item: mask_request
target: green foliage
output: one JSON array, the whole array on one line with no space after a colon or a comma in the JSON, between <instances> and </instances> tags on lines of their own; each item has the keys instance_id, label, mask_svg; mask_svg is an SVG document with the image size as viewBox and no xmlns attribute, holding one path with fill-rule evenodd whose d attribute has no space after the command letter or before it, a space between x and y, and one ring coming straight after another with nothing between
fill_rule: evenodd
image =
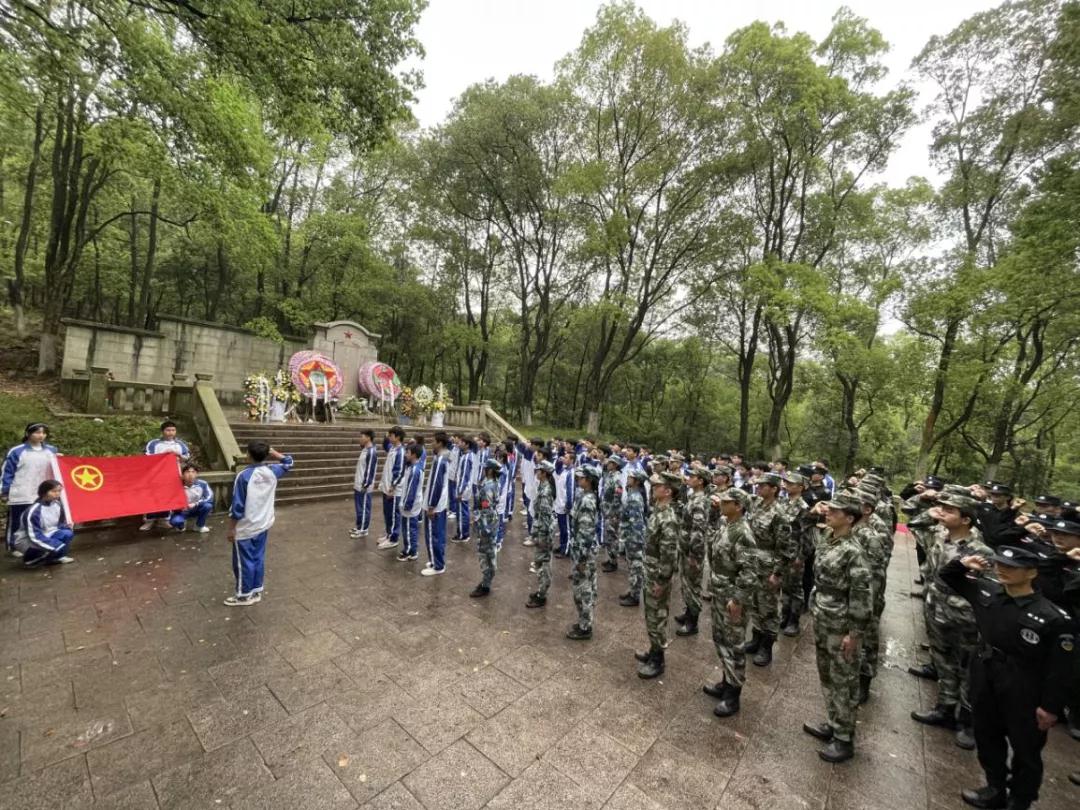
<instances>
[{"instance_id":1,"label":"green foliage","mask_svg":"<svg viewBox=\"0 0 1080 810\"><path fill-rule=\"evenodd\" d=\"M85 418L67 418L51 419L45 403L38 397L0 393L0 447L6 449L22 442L25 425L35 421L45 421L49 426L49 443L55 445L63 454L81 456L128 455L141 455L147 442L160 435L160 420L143 416L117 416L102 420Z\"/></svg>"}]
</instances>

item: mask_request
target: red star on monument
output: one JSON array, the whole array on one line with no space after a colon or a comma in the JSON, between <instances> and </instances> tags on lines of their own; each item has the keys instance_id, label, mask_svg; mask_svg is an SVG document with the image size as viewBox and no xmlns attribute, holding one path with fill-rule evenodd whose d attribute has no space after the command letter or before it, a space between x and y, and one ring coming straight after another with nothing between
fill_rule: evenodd
<instances>
[{"instance_id":1,"label":"red star on monument","mask_svg":"<svg viewBox=\"0 0 1080 810\"><path fill-rule=\"evenodd\" d=\"M345 331L343 335L347 338L345 339L350 339L353 337L353 333L349 331Z\"/></svg>"}]
</instances>

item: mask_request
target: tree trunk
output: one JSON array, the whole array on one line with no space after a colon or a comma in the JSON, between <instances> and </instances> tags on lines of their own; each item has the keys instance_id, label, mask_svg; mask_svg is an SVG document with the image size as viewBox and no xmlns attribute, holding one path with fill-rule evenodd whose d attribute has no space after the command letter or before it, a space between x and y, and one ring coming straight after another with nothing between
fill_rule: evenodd
<instances>
[{"instance_id":1,"label":"tree trunk","mask_svg":"<svg viewBox=\"0 0 1080 810\"><path fill-rule=\"evenodd\" d=\"M521 413L522 425L527 427L533 425L533 410L531 406L522 404L521 409Z\"/></svg>"},{"instance_id":2,"label":"tree trunk","mask_svg":"<svg viewBox=\"0 0 1080 810\"><path fill-rule=\"evenodd\" d=\"M31 159L27 169L22 214L18 236L16 241L14 259L14 279L9 285L9 298L13 308L16 332L19 337L23 337L26 332L23 304L23 291L25 280L25 261L32 224L33 203L36 186L37 169L40 161L41 146L44 138L44 115L43 104L36 107L34 123L34 137L32 147Z\"/></svg>"},{"instance_id":3,"label":"tree trunk","mask_svg":"<svg viewBox=\"0 0 1080 810\"><path fill-rule=\"evenodd\" d=\"M590 409L587 413L587 419L586 430L589 435L594 437L599 434L600 426L600 411Z\"/></svg>"},{"instance_id":4,"label":"tree trunk","mask_svg":"<svg viewBox=\"0 0 1080 810\"><path fill-rule=\"evenodd\" d=\"M138 314L136 326L145 329L150 315L150 296L152 287L158 238L158 219L161 191L161 179L155 178L153 185L150 214L147 251L142 275Z\"/></svg>"},{"instance_id":5,"label":"tree trunk","mask_svg":"<svg viewBox=\"0 0 1080 810\"><path fill-rule=\"evenodd\" d=\"M944 337L935 376L932 399L923 427L915 473L916 480L923 478L926 472L931 452L938 439L935 435L937 420L943 408L946 384L960 324L960 319L952 318L949 322Z\"/></svg>"},{"instance_id":6,"label":"tree trunk","mask_svg":"<svg viewBox=\"0 0 1080 810\"><path fill-rule=\"evenodd\" d=\"M130 235L129 248L130 278L128 288L127 311L127 325L133 327L137 326L136 317L136 292L139 288L139 277L140 273L138 253L138 231L137 198L133 195L131 199L131 212L129 218L129 229Z\"/></svg>"}]
</instances>

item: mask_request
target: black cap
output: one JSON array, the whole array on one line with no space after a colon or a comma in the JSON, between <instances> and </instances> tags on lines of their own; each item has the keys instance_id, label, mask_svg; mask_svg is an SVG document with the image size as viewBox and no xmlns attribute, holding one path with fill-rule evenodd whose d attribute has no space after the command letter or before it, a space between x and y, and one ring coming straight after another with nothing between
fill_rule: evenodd
<instances>
[{"instance_id":1,"label":"black cap","mask_svg":"<svg viewBox=\"0 0 1080 810\"><path fill-rule=\"evenodd\" d=\"M1000 546L997 551L993 559L994 562L1000 565L1017 568L1034 568L1038 567L1040 560L1037 554L1025 549L1013 546Z\"/></svg>"},{"instance_id":2,"label":"black cap","mask_svg":"<svg viewBox=\"0 0 1080 810\"><path fill-rule=\"evenodd\" d=\"M1011 496L1013 493L1010 485L998 482L987 482L987 488L989 493L995 495Z\"/></svg>"},{"instance_id":3,"label":"black cap","mask_svg":"<svg viewBox=\"0 0 1080 810\"><path fill-rule=\"evenodd\" d=\"M1057 496L1044 494L1037 496L1035 500L1036 504L1044 504L1057 507L1061 506L1061 498Z\"/></svg>"},{"instance_id":4,"label":"black cap","mask_svg":"<svg viewBox=\"0 0 1080 810\"><path fill-rule=\"evenodd\" d=\"M924 480L925 487L939 492L945 484L945 480L935 475L928 475Z\"/></svg>"},{"instance_id":5,"label":"black cap","mask_svg":"<svg viewBox=\"0 0 1080 810\"><path fill-rule=\"evenodd\" d=\"M1058 520L1048 524L1048 528L1053 532L1072 535L1080 536L1080 522L1069 520Z\"/></svg>"}]
</instances>

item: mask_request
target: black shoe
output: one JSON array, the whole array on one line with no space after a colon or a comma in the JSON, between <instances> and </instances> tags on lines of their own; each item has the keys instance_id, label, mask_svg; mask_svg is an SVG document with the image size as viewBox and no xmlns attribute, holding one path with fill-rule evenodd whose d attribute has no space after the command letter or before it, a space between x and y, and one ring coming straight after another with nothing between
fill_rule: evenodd
<instances>
[{"instance_id":1,"label":"black shoe","mask_svg":"<svg viewBox=\"0 0 1080 810\"><path fill-rule=\"evenodd\" d=\"M488 596L490 593L490 587L480 584L468 595L472 598L480 598Z\"/></svg>"},{"instance_id":2,"label":"black shoe","mask_svg":"<svg viewBox=\"0 0 1080 810\"><path fill-rule=\"evenodd\" d=\"M938 674L935 667L931 664L927 664L919 666L912 666L907 669L908 673L920 678L936 681L938 680Z\"/></svg>"},{"instance_id":3,"label":"black shoe","mask_svg":"<svg viewBox=\"0 0 1080 810\"><path fill-rule=\"evenodd\" d=\"M641 652L635 651L634 656L637 661L641 663L644 663L648 661L650 657L650 650L646 650Z\"/></svg>"},{"instance_id":4,"label":"black shoe","mask_svg":"<svg viewBox=\"0 0 1080 810\"><path fill-rule=\"evenodd\" d=\"M687 620L676 628L676 635L682 637L692 636L698 634L698 616L688 616Z\"/></svg>"},{"instance_id":5,"label":"black shoe","mask_svg":"<svg viewBox=\"0 0 1080 810\"><path fill-rule=\"evenodd\" d=\"M702 690L705 694L717 700L723 700L727 698L728 691L731 687L724 681L720 681L713 685L703 685Z\"/></svg>"},{"instance_id":6,"label":"black shoe","mask_svg":"<svg viewBox=\"0 0 1080 810\"><path fill-rule=\"evenodd\" d=\"M955 736L955 744L959 747L965 750L975 750L976 744L973 732L973 723L971 709L960 708L957 718L957 730Z\"/></svg>"},{"instance_id":7,"label":"black shoe","mask_svg":"<svg viewBox=\"0 0 1080 810\"><path fill-rule=\"evenodd\" d=\"M961 797L964 802L974 807L986 810L998 809L1002 810L1008 806L1006 790L989 786L977 789L965 789L961 791Z\"/></svg>"},{"instance_id":8,"label":"black shoe","mask_svg":"<svg viewBox=\"0 0 1080 810\"><path fill-rule=\"evenodd\" d=\"M636 607L640 605L640 598L628 592L619 596L619 603L621 606L632 607Z\"/></svg>"},{"instance_id":9,"label":"black shoe","mask_svg":"<svg viewBox=\"0 0 1080 810\"><path fill-rule=\"evenodd\" d=\"M832 726L827 722L823 722L816 724L807 722L803 724L802 728L804 732L820 740L828 742L832 740L834 732Z\"/></svg>"},{"instance_id":10,"label":"black shoe","mask_svg":"<svg viewBox=\"0 0 1080 810\"><path fill-rule=\"evenodd\" d=\"M1069 711L1067 715L1067 730L1070 736L1075 740L1080 741L1080 716L1077 716L1080 712Z\"/></svg>"},{"instance_id":11,"label":"black shoe","mask_svg":"<svg viewBox=\"0 0 1080 810\"><path fill-rule=\"evenodd\" d=\"M1068 779L1075 785L1080 786L1080 771L1076 771L1069 774Z\"/></svg>"},{"instance_id":12,"label":"black shoe","mask_svg":"<svg viewBox=\"0 0 1080 810\"><path fill-rule=\"evenodd\" d=\"M605 573L609 573L614 572L618 570L618 566L617 562L608 560L604 562L601 566L601 571Z\"/></svg>"},{"instance_id":13,"label":"black shoe","mask_svg":"<svg viewBox=\"0 0 1080 810\"><path fill-rule=\"evenodd\" d=\"M939 704L929 711L925 712L912 711L911 716L913 720L926 725L955 729L957 724L956 719L956 705L949 705Z\"/></svg>"},{"instance_id":14,"label":"black shoe","mask_svg":"<svg viewBox=\"0 0 1080 810\"><path fill-rule=\"evenodd\" d=\"M769 666L773 660L772 649L775 642L775 636L771 634L762 634L760 646L752 660L753 664L760 667Z\"/></svg>"},{"instance_id":15,"label":"black shoe","mask_svg":"<svg viewBox=\"0 0 1080 810\"><path fill-rule=\"evenodd\" d=\"M748 642L744 643L743 650L744 654L755 654L759 649L764 635L759 631L755 629L752 632L752 639Z\"/></svg>"},{"instance_id":16,"label":"black shoe","mask_svg":"<svg viewBox=\"0 0 1080 810\"><path fill-rule=\"evenodd\" d=\"M566 638L573 640L587 640L591 639L593 634L591 629L587 630L582 629L578 624L573 624L566 634Z\"/></svg>"},{"instance_id":17,"label":"black shoe","mask_svg":"<svg viewBox=\"0 0 1080 810\"><path fill-rule=\"evenodd\" d=\"M647 660L640 665L637 669L638 677L642 679L650 679L655 678L663 674L665 668L664 653L663 649L657 650L650 650Z\"/></svg>"},{"instance_id":18,"label":"black shoe","mask_svg":"<svg viewBox=\"0 0 1080 810\"><path fill-rule=\"evenodd\" d=\"M792 611L789 616L788 623L782 627L782 632L785 636L792 637L797 637L800 633L800 617L798 611Z\"/></svg>"},{"instance_id":19,"label":"black shoe","mask_svg":"<svg viewBox=\"0 0 1080 810\"><path fill-rule=\"evenodd\" d=\"M925 580L921 574L912 581L916 585L925 585Z\"/></svg>"},{"instance_id":20,"label":"black shoe","mask_svg":"<svg viewBox=\"0 0 1080 810\"><path fill-rule=\"evenodd\" d=\"M673 619L676 624L682 624L686 622L689 617L690 613L688 609L685 609L683 613L676 615Z\"/></svg>"},{"instance_id":21,"label":"black shoe","mask_svg":"<svg viewBox=\"0 0 1080 810\"><path fill-rule=\"evenodd\" d=\"M561 551L556 551L552 553L554 557L561 559L567 558L569 555Z\"/></svg>"},{"instance_id":22,"label":"black shoe","mask_svg":"<svg viewBox=\"0 0 1080 810\"><path fill-rule=\"evenodd\" d=\"M870 695L870 688L872 680L872 676L866 675L860 675L860 684L858 702L860 706L868 702Z\"/></svg>"},{"instance_id":23,"label":"black shoe","mask_svg":"<svg viewBox=\"0 0 1080 810\"><path fill-rule=\"evenodd\" d=\"M1014 797L1010 797L1006 810L1030 810L1032 804L1030 801L1018 799Z\"/></svg>"},{"instance_id":24,"label":"black shoe","mask_svg":"<svg viewBox=\"0 0 1080 810\"><path fill-rule=\"evenodd\" d=\"M854 747L852 742L839 740L840 739L833 738L826 747L818 751L819 758L827 762L834 763L838 763L846 761L852 758L854 754Z\"/></svg>"},{"instance_id":25,"label":"black shoe","mask_svg":"<svg viewBox=\"0 0 1080 810\"><path fill-rule=\"evenodd\" d=\"M729 717L738 713L740 709L740 699L742 688L734 686L729 686L726 697L721 700L714 708L713 712L715 716L723 718Z\"/></svg>"},{"instance_id":26,"label":"black shoe","mask_svg":"<svg viewBox=\"0 0 1080 810\"><path fill-rule=\"evenodd\" d=\"M910 591L908 595L912 598L921 599L925 599L925 591Z\"/></svg>"},{"instance_id":27,"label":"black shoe","mask_svg":"<svg viewBox=\"0 0 1080 810\"><path fill-rule=\"evenodd\" d=\"M543 608L546 604L546 596L542 596L537 592L533 593L530 593L529 598L526 604L526 608Z\"/></svg>"}]
</instances>

